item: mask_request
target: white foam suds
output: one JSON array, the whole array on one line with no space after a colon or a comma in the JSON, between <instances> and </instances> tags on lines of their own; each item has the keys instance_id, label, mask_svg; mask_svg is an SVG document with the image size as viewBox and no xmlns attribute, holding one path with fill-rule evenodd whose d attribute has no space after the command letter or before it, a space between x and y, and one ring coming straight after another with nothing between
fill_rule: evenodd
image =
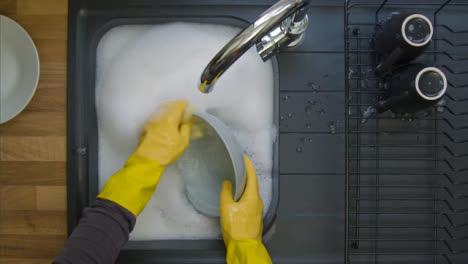
<instances>
[{"instance_id":1,"label":"white foam suds","mask_svg":"<svg viewBox=\"0 0 468 264\"><path fill-rule=\"evenodd\" d=\"M273 124L273 94L274 80L272 64L263 62L254 49L251 49L229 68L218 81L213 92L209 94L201 94L196 87L202 70L213 57L240 29L234 27L188 23L173 23L153 26L121 26L112 29L104 35L98 46L97 55L96 101L99 126L99 187L101 188L107 179L122 167L128 157L136 149L139 134L146 121L161 102L177 99L186 99L199 110L204 110L215 115L231 127L243 147L254 163L259 177L260 193L267 209L271 201L273 144L276 139L276 129ZM186 198L182 178L175 166L171 166L164 174L153 197L137 220L135 228L131 235L131 240L166 239L205 239L220 237L219 219L203 216L196 212Z\"/></svg>"}]
</instances>

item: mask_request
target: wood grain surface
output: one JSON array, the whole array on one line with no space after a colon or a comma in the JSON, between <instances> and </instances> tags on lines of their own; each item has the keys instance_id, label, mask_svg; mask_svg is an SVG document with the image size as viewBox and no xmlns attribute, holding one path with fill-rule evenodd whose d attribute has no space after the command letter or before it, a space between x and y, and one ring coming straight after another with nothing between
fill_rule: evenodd
<instances>
[{"instance_id":1,"label":"wood grain surface","mask_svg":"<svg viewBox=\"0 0 468 264\"><path fill-rule=\"evenodd\" d=\"M60 250L66 239L66 87L67 14L67 0L0 0L0 14L12 18L25 28L32 38L38 49L41 67L40 81L36 93L27 108L18 116L5 124L0 125L0 264L21 264L26 263L37 264L50 263Z\"/></svg>"}]
</instances>

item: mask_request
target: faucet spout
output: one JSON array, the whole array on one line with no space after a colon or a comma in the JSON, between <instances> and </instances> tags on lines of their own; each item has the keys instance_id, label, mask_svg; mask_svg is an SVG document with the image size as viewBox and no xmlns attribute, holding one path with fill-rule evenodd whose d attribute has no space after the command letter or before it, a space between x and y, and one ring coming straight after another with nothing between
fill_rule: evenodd
<instances>
[{"instance_id":1,"label":"faucet spout","mask_svg":"<svg viewBox=\"0 0 468 264\"><path fill-rule=\"evenodd\" d=\"M293 47L299 45L302 41L308 23L308 19L304 9L308 5L308 0L281 0L263 13L253 22L243 30L221 49L205 68L201 75L199 86L199 90L204 93L208 93L212 91L217 80L229 67L253 45L257 45L257 50L262 58L265 61L278 52L280 47Z\"/></svg>"}]
</instances>

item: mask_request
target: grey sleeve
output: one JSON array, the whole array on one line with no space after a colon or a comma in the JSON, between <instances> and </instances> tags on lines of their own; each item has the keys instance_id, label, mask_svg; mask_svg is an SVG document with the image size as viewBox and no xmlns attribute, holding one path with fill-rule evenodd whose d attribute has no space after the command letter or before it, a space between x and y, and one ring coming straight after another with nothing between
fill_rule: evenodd
<instances>
[{"instance_id":1,"label":"grey sleeve","mask_svg":"<svg viewBox=\"0 0 468 264\"><path fill-rule=\"evenodd\" d=\"M110 264L115 262L119 254L121 248L125 245L134 226L136 219L134 215L114 202L102 199L97 199L93 206L85 209L82 217L78 225L74 230L59 255L52 264L74 264L78 263L95 264Z\"/></svg>"}]
</instances>

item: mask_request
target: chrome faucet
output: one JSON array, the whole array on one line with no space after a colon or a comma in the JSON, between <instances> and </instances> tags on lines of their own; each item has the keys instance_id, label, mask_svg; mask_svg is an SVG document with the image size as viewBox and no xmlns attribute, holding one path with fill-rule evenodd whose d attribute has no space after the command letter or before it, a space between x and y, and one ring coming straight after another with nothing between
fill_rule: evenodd
<instances>
[{"instance_id":1,"label":"chrome faucet","mask_svg":"<svg viewBox=\"0 0 468 264\"><path fill-rule=\"evenodd\" d=\"M255 45L260 56L265 61L275 55L283 47L291 48L299 45L303 40L305 31L308 25L308 19L305 8L308 4L308 0L281 0L263 13L253 22L232 39L229 43L224 46L210 62L202 73L199 85L199 90L204 93L208 93L212 91L217 80L231 65L251 47Z\"/></svg>"}]
</instances>

